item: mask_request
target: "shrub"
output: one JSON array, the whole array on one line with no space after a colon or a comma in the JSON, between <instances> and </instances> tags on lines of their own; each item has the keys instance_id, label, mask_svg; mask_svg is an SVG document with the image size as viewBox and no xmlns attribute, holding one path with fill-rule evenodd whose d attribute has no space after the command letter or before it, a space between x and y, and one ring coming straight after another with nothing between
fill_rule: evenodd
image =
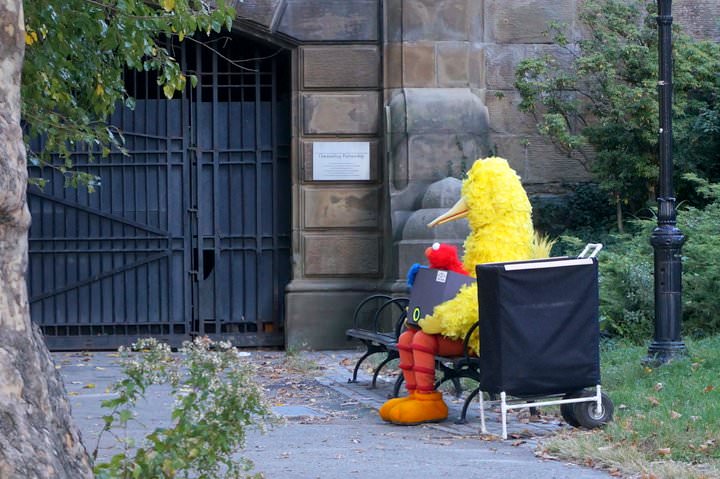
<instances>
[{"instance_id":1,"label":"shrub","mask_svg":"<svg viewBox=\"0 0 720 479\"><path fill-rule=\"evenodd\" d=\"M550 236L557 236L568 230L585 233L581 236L594 236L603 235L610 229L614 219L614 210L607 200L607 196L596 183L587 182L574 185L565 185L573 191L565 195L557 197L534 197L530 199L533 205L533 218L536 229Z\"/></svg>"},{"instance_id":2,"label":"shrub","mask_svg":"<svg viewBox=\"0 0 720 479\"><path fill-rule=\"evenodd\" d=\"M120 442L123 451L116 454L107 462L96 463L94 467L97 479L126 478L158 478L191 477L199 479L235 478L246 477L253 465L249 460L236 456L244 446L248 427L263 427L272 420L270 409L263 398L262 389L254 381L253 369L229 343L214 342L206 338L199 338L184 344L179 355L172 355L169 346L151 338L138 341L131 349L121 348L124 378L112 387L118 396L101 404L112 411L103 417L105 424L102 432L112 433ZM125 429L134 416L134 407L150 387L159 384L168 384L175 401L172 411L172 426L157 428L146 436L142 444L135 444L132 439L115 433L115 429ZM97 458L97 446L92 457Z\"/></svg>"},{"instance_id":3,"label":"shrub","mask_svg":"<svg viewBox=\"0 0 720 479\"><path fill-rule=\"evenodd\" d=\"M623 337L640 344L652 337L654 312L653 250L649 240L656 223L654 219L636 219L631 222L632 234L613 235L601 254L599 264L600 272L601 323L604 330L612 335ZM707 205L701 208L685 204L680 206L677 218L679 230L687 237L682 249L683 271L683 334L692 337L701 337L720 333L720 318L716 313L716 289L720 281L720 243L717 239L720 228L720 185L710 183L694 175L688 174L684 178L688 183L697 185L695 190L707 200ZM581 239L564 236L558 243L559 249L574 252L582 243Z\"/></svg>"}]
</instances>

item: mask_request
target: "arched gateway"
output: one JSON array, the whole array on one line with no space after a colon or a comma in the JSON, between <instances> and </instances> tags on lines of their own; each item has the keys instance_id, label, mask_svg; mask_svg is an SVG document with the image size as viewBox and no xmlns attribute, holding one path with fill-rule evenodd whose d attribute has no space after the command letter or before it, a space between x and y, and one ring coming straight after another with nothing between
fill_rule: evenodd
<instances>
[{"instance_id":1,"label":"arched gateway","mask_svg":"<svg viewBox=\"0 0 720 479\"><path fill-rule=\"evenodd\" d=\"M32 319L41 326L50 349L104 349L125 345L139 337L151 335L176 345L196 334L228 339L241 346L278 346L283 344L284 290L290 278L291 181L290 152L290 51L234 35L201 38L202 44L188 41L170 45L183 70L196 75L199 82L168 100L152 74L127 72L125 85L136 100L134 109L120 108L109 121L124 136L126 155L117 150L104 159L98 156L90 163L87 150L72 154L77 169L99 176L102 184L91 194L84 188L65 188L63 176L56 169L31 170L31 174L47 179L45 189L29 188L29 200L33 221L30 237L29 283Z\"/></svg>"}]
</instances>

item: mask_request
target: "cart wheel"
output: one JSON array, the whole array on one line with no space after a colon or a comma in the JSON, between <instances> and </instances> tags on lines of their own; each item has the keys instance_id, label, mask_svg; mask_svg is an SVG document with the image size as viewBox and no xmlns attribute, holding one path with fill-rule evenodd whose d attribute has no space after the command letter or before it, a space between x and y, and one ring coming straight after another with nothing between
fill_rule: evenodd
<instances>
[{"instance_id":1,"label":"cart wheel","mask_svg":"<svg viewBox=\"0 0 720 479\"><path fill-rule=\"evenodd\" d=\"M600 427L611 421L613 417L614 406L611 400L605 393L601 393L601 406L598 410L596 401L591 401L572 404L574 415L579 425L589 429ZM595 395L587 391L582 396L590 397Z\"/></svg>"},{"instance_id":2,"label":"cart wheel","mask_svg":"<svg viewBox=\"0 0 720 479\"><path fill-rule=\"evenodd\" d=\"M567 404L561 404L560 407L561 414L563 418L567 424L573 427L580 427L580 424L575 416L574 409L575 403L571 403ZM580 397L583 395L583 391L581 390L575 392L567 393L563 399L572 399Z\"/></svg>"},{"instance_id":3,"label":"cart wheel","mask_svg":"<svg viewBox=\"0 0 720 479\"><path fill-rule=\"evenodd\" d=\"M569 404L561 404L560 407L561 414L563 418L567 424L573 427L579 427L580 424L574 414L573 406L576 404L571 403Z\"/></svg>"}]
</instances>

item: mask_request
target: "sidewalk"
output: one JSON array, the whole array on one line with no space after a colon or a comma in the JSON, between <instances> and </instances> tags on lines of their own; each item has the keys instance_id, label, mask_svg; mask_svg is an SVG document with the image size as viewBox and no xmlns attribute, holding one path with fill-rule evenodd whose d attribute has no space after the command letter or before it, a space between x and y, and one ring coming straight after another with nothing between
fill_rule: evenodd
<instances>
[{"instance_id":1,"label":"sidewalk","mask_svg":"<svg viewBox=\"0 0 720 479\"><path fill-rule=\"evenodd\" d=\"M284 352L251 350L247 359L259 365L263 383L271 398L275 413L285 418L285 422L266 433L250 432L243 456L254 460L256 472L262 472L266 479L361 478L387 476L397 479L429 477L503 479L551 478L564 479L590 479L611 477L607 473L536 457L534 453L539 439L565 426L558 417L550 416L531 421L526 411L510 414L508 428L510 439L501 441L499 413L486 411L489 435L481 435L478 406L475 402L469 411L467 424L454 424L463 403L449 394L445 396L450 408L450 418L443 423L409 427L385 424L376 413L377 409L389 396L394 378L380 378L376 389L369 388L371 376L361 370L358 383L348 383L354 365L361 353L353 350L341 351L303 352L290 359L306 365L317 365L302 373L283 370L288 361ZM116 354L108 353L53 353L54 358L64 379L73 409L73 415L81 430L84 443L90 452L95 448L105 412L100 406L101 401L112 396L106 389L121 376ZM138 439L154 428L168 423L172 402L167 389L156 388L139 408L139 423L134 423L128 434ZM109 456L114 442L106 434L100 446L100 456Z\"/></svg>"}]
</instances>

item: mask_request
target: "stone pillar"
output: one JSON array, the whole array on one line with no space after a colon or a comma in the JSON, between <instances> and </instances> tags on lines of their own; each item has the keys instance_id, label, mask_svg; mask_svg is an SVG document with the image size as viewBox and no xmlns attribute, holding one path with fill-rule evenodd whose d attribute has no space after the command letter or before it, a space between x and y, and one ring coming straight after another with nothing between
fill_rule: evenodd
<instances>
[{"instance_id":1,"label":"stone pillar","mask_svg":"<svg viewBox=\"0 0 720 479\"><path fill-rule=\"evenodd\" d=\"M458 254L462 260L464 239L471 233L466 219L451 222L432 228L427 227L428 223L448 210L460 198L462 181L456 178L448 177L431 184L426 190L422 198L420 207L409 215L405 221L401 234L402 239L397 242L398 256L398 267L400 272L406 272L413 263L427 263L424 256L425 249L436 241L454 245L458 248Z\"/></svg>"},{"instance_id":2,"label":"stone pillar","mask_svg":"<svg viewBox=\"0 0 720 479\"><path fill-rule=\"evenodd\" d=\"M295 60L293 147L293 276L286 290L285 338L287 348L327 348L348 347L344 331L351 326L353 310L360 300L383 286L383 239L386 235L386 208L383 198L384 167L381 162L382 116L380 27L379 22L380 0L276 0L272 21L277 34L296 41ZM358 142L367 144L369 151L369 178L323 178L313 172L313 154L320 143Z\"/></svg>"},{"instance_id":3,"label":"stone pillar","mask_svg":"<svg viewBox=\"0 0 720 479\"><path fill-rule=\"evenodd\" d=\"M476 159L489 154L487 108L484 99L483 0L384 0L384 92L386 124L386 158L388 174L388 188L391 216L392 244L386 246L393 256L388 276L398 278L397 289L403 290L407 265L423 260L422 251L434 241L461 243L466 233L450 226L430 233L418 218L427 216L428 209L422 204L429 186L447 177L461 178Z\"/></svg>"}]
</instances>

